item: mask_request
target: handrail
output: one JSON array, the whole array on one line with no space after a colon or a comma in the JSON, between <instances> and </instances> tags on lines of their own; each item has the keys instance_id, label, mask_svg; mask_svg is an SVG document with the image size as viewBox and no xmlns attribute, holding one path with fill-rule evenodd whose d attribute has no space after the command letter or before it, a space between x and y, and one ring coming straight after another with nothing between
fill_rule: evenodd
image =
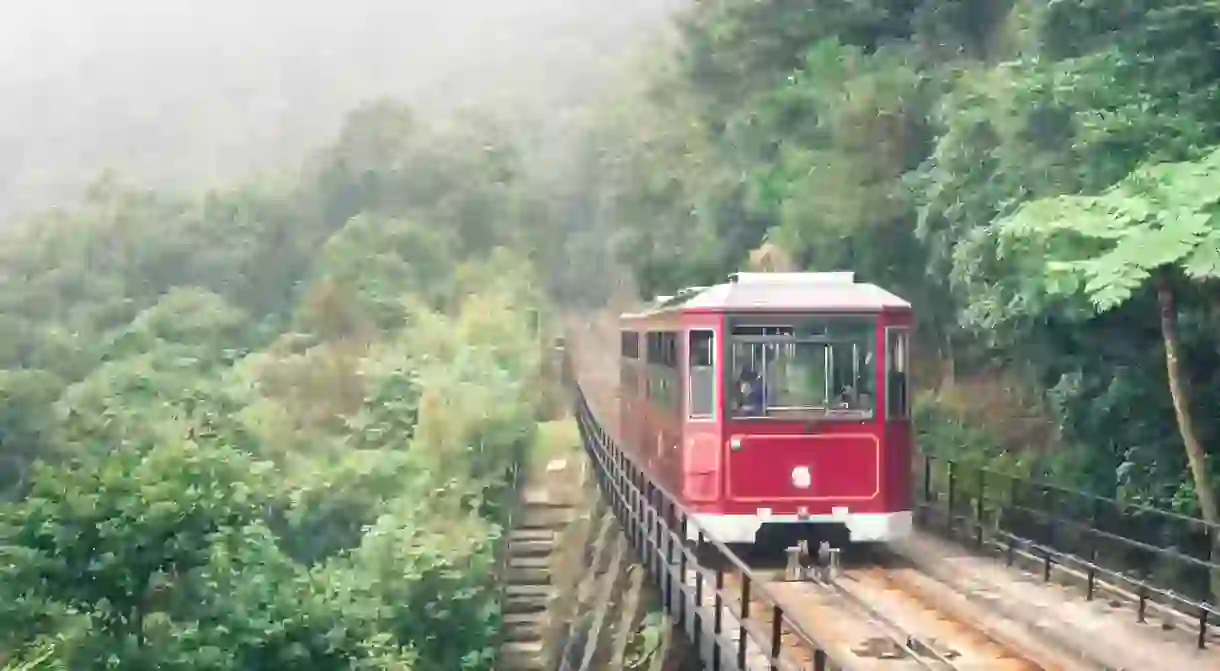
<instances>
[{"instance_id":1,"label":"handrail","mask_svg":"<svg viewBox=\"0 0 1220 671\"><path fill-rule=\"evenodd\" d=\"M918 476L922 478L921 500L917 504L923 524L948 537L960 540L962 526L975 546L1001 550L1010 566L1021 551L1042 563L1043 580L1049 581L1055 564L1084 574L1087 601L1107 582L1125 585L1134 590L1138 620L1144 622L1150 601L1197 622L1197 646L1205 648L1208 630L1220 622L1220 607L1210 602L1212 582L1220 575L1220 557L1216 556L1220 526L1181 514L1141 505L1127 505L1114 499L1082 492L985 467L967 465L952 459L925 454ZM1187 531L1198 536L1207 556L1203 558L1121 534L1121 528L1139 522L1144 515L1187 526ZM1171 562L1171 574L1153 577L1154 569L1144 565L1141 578L1130 574L1131 562L1103 559L1111 555L1098 552L1104 542L1120 549L1135 554L1150 563ZM1049 505L1039 506L1027 495L1033 490L1053 500ZM1083 517L1073 514L1073 503L1085 503ZM1183 577L1183 568L1199 574ZM1181 588L1194 592L1194 597L1178 592ZM1107 520L1106 508L1117 513Z\"/></svg>"},{"instance_id":2,"label":"handrail","mask_svg":"<svg viewBox=\"0 0 1220 671\"><path fill-rule=\"evenodd\" d=\"M521 480L520 460L514 459L506 473L506 487L502 494L500 503L505 506L505 514L496 522L501 528L493 551L495 558L494 576L496 580L500 620L494 636L494 654L498 658L507 640L507 628L504 622L504 610L508 595L509 543L510 535L515 527Z\"/></svg>"}]
</instances>

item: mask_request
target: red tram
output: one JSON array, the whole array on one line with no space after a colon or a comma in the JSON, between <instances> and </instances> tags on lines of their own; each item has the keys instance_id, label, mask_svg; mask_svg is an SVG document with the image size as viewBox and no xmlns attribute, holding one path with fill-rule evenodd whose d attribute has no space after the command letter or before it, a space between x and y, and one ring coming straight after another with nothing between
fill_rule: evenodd
<instances>
[{"instance_id":1,"label":"red tram","mask_svg":"<svg viewBox=\"0 0 1220 671\"><path fill-rule=\"evenodd\" d=\"M907 379L912 311L909 303L878 286L856 282L851 272L833 273L737 273L724 284L685 290L676 297L665 297L643 312L621 316L621 438L625 449L650 479L671 492L708 534L725 543L752 543L774 535L819 539L845 532L850 542L881 542L900 538L912 530L910 464L913 441Z\"/></svg>"}]
</instances>

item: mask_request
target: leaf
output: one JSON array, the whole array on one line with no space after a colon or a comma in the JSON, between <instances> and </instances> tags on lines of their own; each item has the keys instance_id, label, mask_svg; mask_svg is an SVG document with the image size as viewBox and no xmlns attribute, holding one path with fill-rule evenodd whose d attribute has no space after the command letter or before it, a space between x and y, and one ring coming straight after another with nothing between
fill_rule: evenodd
<instances>
[{"instance_id":1,"label":"leaf","mask_svg":"<svg viewBox=\"0 0 1220 671\"><path fill-rule=\"evenodd\" d=\"M1054 295L1067 296L1075 294L1083 288L1084 274L1080 263L1048 261L1046 265L1046 270L1044 278L1046 291Z\"/></svg>"},{"instance_id":2,"label":"leaf","mask_svg":"<svg viewBox=\"0 0 1220 671\"><path fill-rule=\"evenodd\" d=\"M1203 239L1185 259L1182 264L1183 270L1187 276L1197 280L1220 279L1220 230L1215 230L1207 237Z\"/></svg>"},{"instance_id":3,"label":"leaf","mask_svg":"<svg viewBox=\"0 0 1220 671\"><path fill-rule=\"evenodd\" d=\"M1108 265L1099 261L1092 261L1088 271L1090 278L1085 287L1095 307L1102 312L1112 309L1127 301L1142 284L1150 278L1150 271L1133 265L1121 266Z\"/></svg>"},{"instance_id":4,"label":"leaf","mask_svg":"<svg viewBox=\"0 0 1220 671\"><path fill-rule=\"evenodd\" d=\"M1220 277L1220 236L1212 210L1220 198L1220 149L1200 161L1144 165L1100 196L1062 196L1037 200L1023 205L1015 213L997 224L1001 237L1041 244L1008 244L1004 247L1029 258L1042 255L1047 292L1068 296L1078 288L1076 272L1088 277L1084 288L1095 307L1104 312L1129 300L1159 267L1175 266L1192 279L1201 280ZM1061 261L1065 258L1082 259L1078 261Z\"/></svg>"},{"instance_id":5,"label":"leaf","mask_svg":"<svg viewBox=\"0 0 1220 671\"><path fill-rule=\"evenodd\" d=\"M1098 258L1099 263L1117 266L1134 266L1149 270L1163 266L1177 263L1197 245L1198 237L1195 230L1187 226L1175 226L1156 229L1143 226L1135 226L1120 240L1113 250Z\"/></svg>"}]
</instances>

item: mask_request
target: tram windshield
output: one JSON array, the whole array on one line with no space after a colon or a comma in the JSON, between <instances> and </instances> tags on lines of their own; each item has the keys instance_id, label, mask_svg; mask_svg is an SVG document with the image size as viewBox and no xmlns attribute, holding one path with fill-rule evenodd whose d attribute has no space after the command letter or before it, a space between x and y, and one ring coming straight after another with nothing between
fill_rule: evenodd
<instances>
[{"instance_id":1,"label":"tram windshield","mask_svg":"<svg viewBox=\"0 0 1220 671\"><path fill-rule=\"evenodd\" d=\"M855 418L873 417L875 401L876 318L826 315L780 318L738 317L729 319L729 357L726 384L730 415L735 418L803 419L808 417L843 416Z\"/></svg>"}]
</instances>

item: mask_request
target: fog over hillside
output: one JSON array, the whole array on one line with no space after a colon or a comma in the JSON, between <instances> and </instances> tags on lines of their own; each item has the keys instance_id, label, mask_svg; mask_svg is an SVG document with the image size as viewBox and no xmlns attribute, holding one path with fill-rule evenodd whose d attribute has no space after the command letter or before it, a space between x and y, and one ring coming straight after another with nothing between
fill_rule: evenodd
<instances>
[{"instance_id":1,"label":"fog over hillside","mask_svg":"<svg viewBox=\"0 0 1220 671\"><path fill-rule=\"evenodd\" d=\"M106 167L158 187L193 189L238 181L256 171L290 168L335 130L344 113L363 100L384 95L398 96L429 115L476 104L512 117L543 120L596 95L605 82L604 70L654 28L683 0L192 0L43 0L38 3L12 3L0 25L0 217L51 205L73 196Z\"/></svg>"}]
</instances>

